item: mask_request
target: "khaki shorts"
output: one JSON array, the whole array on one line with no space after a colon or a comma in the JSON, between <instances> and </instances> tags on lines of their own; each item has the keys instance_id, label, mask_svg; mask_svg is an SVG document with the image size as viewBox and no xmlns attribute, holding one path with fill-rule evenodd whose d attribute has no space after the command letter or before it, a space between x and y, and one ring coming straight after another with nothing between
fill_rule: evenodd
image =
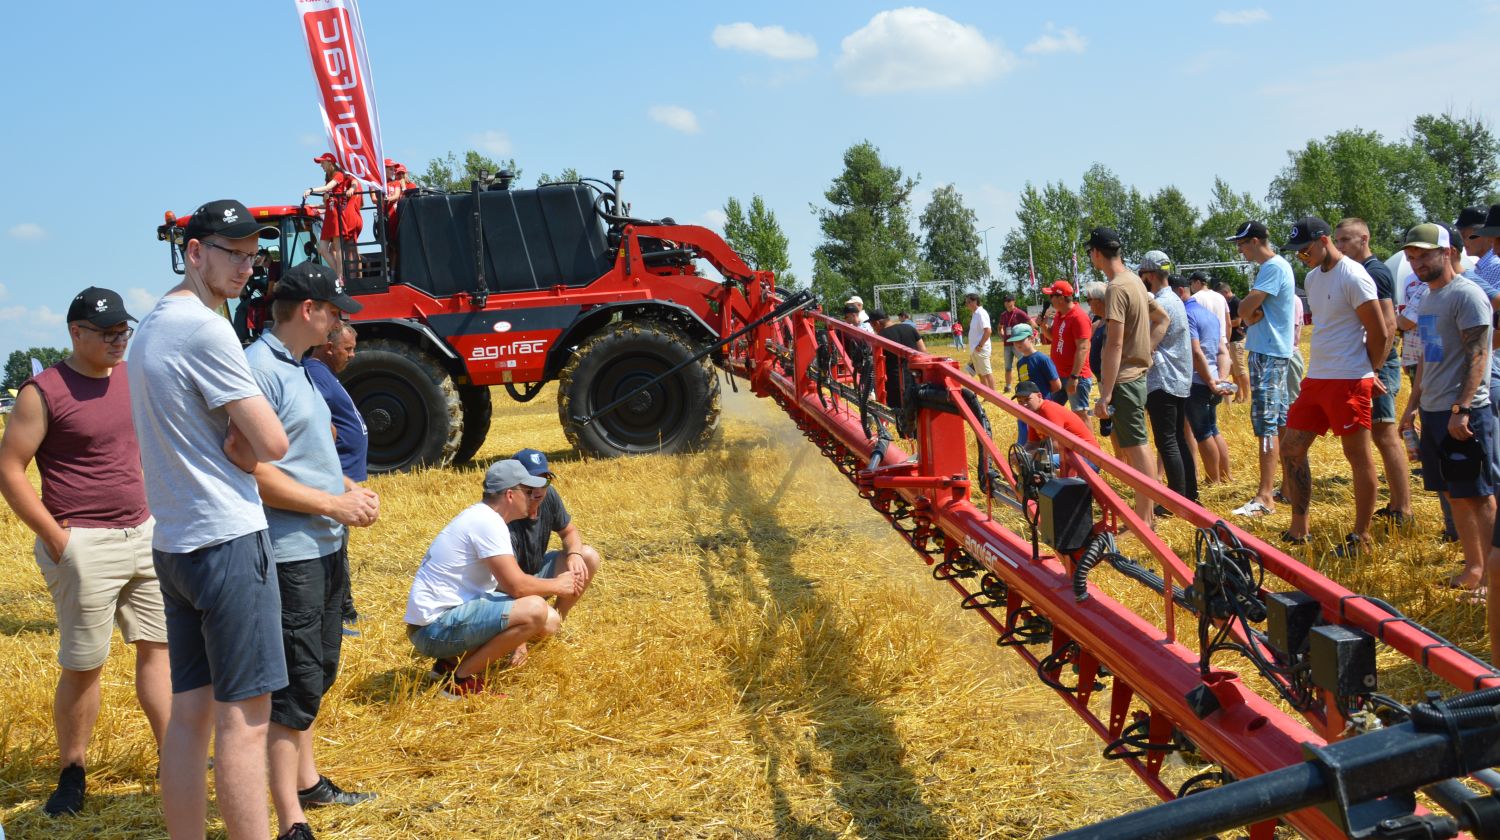
<instances>
[{"instance_id":1,"label":"khaki shorts","mask_svg":"<svg viewBox=\"0 0 1500 840\"><path fill-rule=\"evenodd\" d=\"M1237 380L1247 374L1245 341L1229 342L1231 365L1231 378Z\"/></svg>"},{"instance_id":2,"label":"khaki shorts","mask_svg":"<svg viewBox=\"0 0 1500 840\"><path fill-rule=\"evenodd\" d=\"M34 556L54 601L60 638L58 660L63 669L85 671L102 666L107 659L114 625L118 625L127 644L141 641L166 643L167 639L163 602L154 567L151 548L154 520L149 518L140 527L118 529L73 527L61 557L54 560L39 538L34 543Z\"/></svg>"},{"instance_id":3,"label":"khaki shorts","mask_svg":"<svg viewBox=\"0 0 1500 840\"><path fill-rule=\"evenodd\" d=\"M987 350L983 352L971 351L970 362L976 374L980 376L992 375L992 363L991 352Z\"/></svg>"}]
</instances>

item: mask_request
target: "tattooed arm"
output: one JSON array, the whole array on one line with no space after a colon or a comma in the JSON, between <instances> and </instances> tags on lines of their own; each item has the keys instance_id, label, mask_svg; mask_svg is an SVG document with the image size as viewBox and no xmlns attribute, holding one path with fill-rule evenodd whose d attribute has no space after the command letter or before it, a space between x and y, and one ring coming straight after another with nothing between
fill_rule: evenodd
<instances>
[{"instance_id":1,"label":"tattooed arm","mask_svg":"<svg viewBox=\"0 0 1500 840\"><path fill-rule=\"evenodd\" d=\"M1484 385L1489 371L1490 335L1490 324L1482 324L1461 330L1463 352L1463 379L1457 402L1458 406L1470 406L1479 388ZM1459 440L1467 440L1473 436L1469 429L1469 414L1452 414L1449 423L1449 434Z\"/></svg>"},{"instance_id":2,"label":"tattooed arm","mask_svg":"<svg viewBox=\"0 0 1500 840\"><path fill-rule=\"evenodd\" d=\"M1461 390L1458 399L1458 404L1466 406L1470 404L1480 388L1485 382L1489 369L1489 351L1490 327L1487 323L1461 330L1464 360L1464 376Z\"/></svg>"}]
</instances>

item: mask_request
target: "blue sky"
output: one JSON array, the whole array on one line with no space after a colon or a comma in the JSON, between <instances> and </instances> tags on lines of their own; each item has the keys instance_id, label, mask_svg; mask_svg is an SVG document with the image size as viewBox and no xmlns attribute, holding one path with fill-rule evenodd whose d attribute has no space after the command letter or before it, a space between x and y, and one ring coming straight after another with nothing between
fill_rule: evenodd
<instances>
[{"instance_id":1,"label":"blue sky","mask_svg":"<svg viewBox=\"0 0 1500 840\"><path fill-rule=\"evenodd\" d=\"M362 8L386 153L420 171L430 157L471 147L519 161L525 182L570 166L600 178L621 167L636 214L718 226L726 197L762 194L789 235L795 272L806 279L819 234L812 214L848 146L868 138L891 163L920 178L914 213L938 185L954 182L989 234L990 255L997 256L1023 183L1077 179L1096 160L1146 192L1174 183L1201 207L1217 174L1260 198L1290 149L1338 129L1357 126L1400 137L1416 114L1449 111L1492 119L1500 93L1487 74L1500 3L1433 2L1415 23L1408 3L1288 4L941 2L919 7L857 2L664 3L366 3ZM185 213L204 200L232 196L250 204L293 203L319 176L311 158L326 146L292 0L192 4L156 8L124 3L12 4L0 71L5 80L0 156L8 165L9 196L0 206L0 359L18 347L66 344L62 315L75 291L94 284L119 289L139 315L176 280L153 230L166 210Z\"/></svg>"}]
</instances>

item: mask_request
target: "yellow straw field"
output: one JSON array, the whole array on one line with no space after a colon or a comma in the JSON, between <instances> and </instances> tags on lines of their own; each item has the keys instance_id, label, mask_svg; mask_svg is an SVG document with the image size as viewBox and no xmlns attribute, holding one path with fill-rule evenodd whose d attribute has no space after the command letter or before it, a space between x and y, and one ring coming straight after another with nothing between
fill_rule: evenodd
<instances>
[{"instance_id":1,"label":"yellow straw field","mask_svg":"<svg viewBox=\"0 0 1500 840\"><path fill-rule=\"evenodd\" d=\"M836 838L1038 837L1155 802L1127 770L1099 757L1102 746L980 621L959 611L957 599L770 402L725 392L723 431L713 446L700 454L584 462L565 444L551 388L531 404L513 404L498 390L490 438L473 465L371 479L382 501L380 522L353 535L350 554L362 637L347 640L341 677L325 701L317 734L321 770L347 788L379 792L374 803L311 813L314 831L324 838ZM449 702L424 678L430 662L413 656L401 622L408 584L427 544L452 515L477 499L483 466L526 445L546 451L559 477L557 484L584 536L604 557L603 569L559 637L535 647L523 668L491 674L490 694ZM88 804L80 817L53 821L40 812L58 773L50 719L56 636L51 604L32 557L30 532L5 508L0 515L0 820L12 839L162 837L150 732L132 697L130 655L118 641L105 672L104 705L90 751ZM1382 533L1375 556L1333 564L1319 557L1348 530L1353 501L1338 444L1324 439L1313 448L1315 542L1303 556L1352 589L1381 595L1470 650L1484 654L1483 611L1439 587L1459 565L1457 550L1440 542L1436 500L1417 489L1418 526L1404 533ZM1220 415L1233 454L1234 484L1204 489L1205 504L1224 513L1248 499L1257 476L1246 405ZM1169 521L1160 530L1180 552L1190 552L1192 529ZM1272 539L1286 526L1286 506L1251 530ZM1403 667L1388 685L1400 695L1421 680ZM1002 418L998 438L1008 443L1012 423Z\"/></svg>"}]
</instances>

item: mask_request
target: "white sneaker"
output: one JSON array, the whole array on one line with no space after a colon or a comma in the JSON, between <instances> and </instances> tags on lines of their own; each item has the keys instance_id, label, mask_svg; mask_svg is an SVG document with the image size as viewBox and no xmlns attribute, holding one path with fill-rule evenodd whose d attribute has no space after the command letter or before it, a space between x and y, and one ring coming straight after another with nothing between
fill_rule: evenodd
<instances>
[{"instance_id":1,"label":"white sneaker","mask_svg":"<svg viewBox=\"0 0 1500 840\"><path fill-rule=\"evenodd\" d=\"M1256 499L1252 499L1244 505L1231 511L1233 515L1247 517L1257 517L1266 515L1274 512L1265 505Z\"/></svg>"}]
</instances>

